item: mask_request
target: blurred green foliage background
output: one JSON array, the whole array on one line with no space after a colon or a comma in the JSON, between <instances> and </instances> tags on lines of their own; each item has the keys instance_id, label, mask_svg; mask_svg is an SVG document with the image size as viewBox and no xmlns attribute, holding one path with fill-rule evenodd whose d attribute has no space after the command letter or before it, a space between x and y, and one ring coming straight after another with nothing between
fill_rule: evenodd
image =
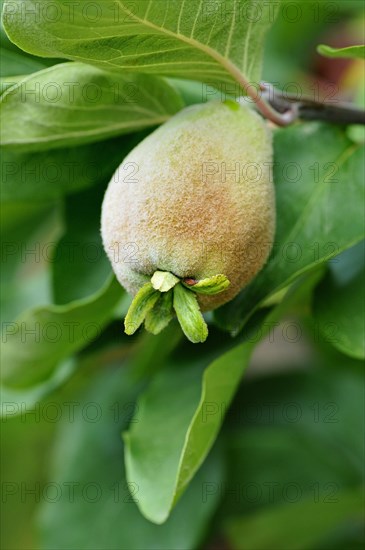
<instances>
[{"instance_id":1,"label":"blurred green foliage background","mask_svg":"<svg viewBox=\"0 0 365 550\"><path fill-rule=\"evenodd\" d=\"M346 343L333 346L332 324L344 310L362 345L363 319L352 317L352 302L363 299L363 244L331 263L325 279L300 302L255 350L246 376L228 412L214 448L165 524L156 526L143 518L132 497L138 499L138 486L126 480L121 434L132 420L136 426L144 410L135 400L151 379L164 384L162 366L180 382L169 389L176 394L176 407L184 408L185 392L202 368L233 345L230 336L211 325L208 343L198 348L182 340L175 325L157 337L142 334L130 339L122 334L121 320L130 302L124 295L112 320L103 311L105 301L120 301L121 289L106 281L110 270L99 237L100 207L105 187L122 157L144 136L145 132L93 144L34 153L3 151L5 170L14 169L2 183L1 223L4 257L0 308L5 329L23 311L34 306L51 304L66 305L80 299L71 314L65 313L65 323L77 318L93 321L86 302L91 295L101 293L97 319L105 318L102 332L77 335L74 347L56 349L53 374L42 370L44 357L55 352L52 346L30 359L33 367L40 367L37 386L3 389L2 454L2 546L3 550L58 549L149 549L259 550L330 549L353 550L363 548L364 394L362 363L356 350L350 357ZM319 43L342 47L363 41L363 3L356 1L285 2L287 18L280 15L266 38L263 78L292 93L298 87L305 92L362 102L363 62L356 60L330 60L315 53ZM3 88L19 77L52 65L56 61L32 57L11 44L2 30L1 37ZM65 172L51 180L41 174L50 174L53 166L65 166L65 160L72 163L76 159L93 168L83 174ZM340 272L353 272L355 283L342 294L336 286L336 269ZM225 414L212 402L206 416ZM80 251L93 242L92 262ZM319 301L334 305L325 319ZM196 84L184 90L196 102ZM69 243L73 243L74 259L70 262ZM19 164L29 173L26 177L19 173ZM28 192L29 178L36 180Z\"/></svg>"}]
</instances>

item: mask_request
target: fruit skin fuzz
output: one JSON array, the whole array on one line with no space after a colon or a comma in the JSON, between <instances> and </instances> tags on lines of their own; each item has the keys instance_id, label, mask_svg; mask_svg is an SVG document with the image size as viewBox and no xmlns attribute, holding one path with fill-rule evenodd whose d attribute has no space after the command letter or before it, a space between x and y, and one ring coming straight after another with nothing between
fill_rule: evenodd
<instances>
[{"instance_id":1,"label":"fruit skin fuzz","mask_svg":"<svg viewBox=\"0 0 365 550\"><path fill-rule=\"evenodd\" d=\"M194 288L194 283L221 274L231 283L215 293L194 292L202 311L213 309L232 299L262 268L272 247L275 228L275 194L271 175L272 159L272 140L271 133L264 120L250 108L228 101L223 103L210 102L185 108L136 146L123 161L112 178L105 195L102 210L101 230L104 246L118 280L131 294L136 295L143 285L150 281L156 271L171 273L181 281L186 280L185 288Z\"/></svg>"}]
</instances>

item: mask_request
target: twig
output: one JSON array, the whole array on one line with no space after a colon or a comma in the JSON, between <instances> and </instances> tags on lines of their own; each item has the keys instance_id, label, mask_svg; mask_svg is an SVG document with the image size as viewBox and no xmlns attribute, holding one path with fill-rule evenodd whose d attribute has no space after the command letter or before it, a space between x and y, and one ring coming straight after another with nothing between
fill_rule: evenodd
<instances>
[{"instance_id":1,"label":"twig","mask_svg":"<svg viewBox=\"0 0 365 550\"><path fill-rule=\"evenodd\" d=\"M320 120L338 124L365 124L365 111L357 108L351 103L340 102L336 105L330 104L325 102L315 101L308 97L303 97L298 100L297 96L285 93L285 95L281 91L266 83L261 84L262 95L263 100L279 113L284 114L288 114L288 119L290 119L290 123L297 119L308 120Z\"/></svg>"}]
</instances>

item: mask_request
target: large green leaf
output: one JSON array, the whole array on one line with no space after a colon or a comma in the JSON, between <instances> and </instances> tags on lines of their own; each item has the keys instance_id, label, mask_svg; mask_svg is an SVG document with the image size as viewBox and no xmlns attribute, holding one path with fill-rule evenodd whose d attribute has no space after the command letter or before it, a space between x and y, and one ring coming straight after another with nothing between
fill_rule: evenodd
<instances>
[{"instance_id":1,"label":"large green leaf","mask_svg":"<svg viewBox=\"0 0 365 550\"><path fill-rule=\"evenodd\" d=\"M340 129L332 126L314 122L309 124L298 125L278 131L275 136L275 149L274 178L276 194L277 227L274 247L266 266L251 283L235 299L216 311L216 318L221 326L235 333L239 331L252 313L268 296L285 287L298 276L355 244L364 237L363 211L364 193L364 183L362 175L364 160L364 147L350 141ZM346 217L352 223L345 223L343 210L344 192L346 197Z\"/></svg>"},{"instance_id":2,"label":"large green leaf","mask_svg":"<svg viewBox=\"0 0 365 550\"><path fill-rule=\"evenodd\" d=\"M56 65L25 77L3 93L0 104L1 124L1 143L6 146L34 151L82 144L103 140L109 137L134 132L138 130L160 124L183 107L183 101L176 91L165 81L157 77L138 74L120 75L92 66L76 62Z\"/></svg>"},{"instance_id":3,"label":"large green leaf","mask_svg":"<svg viewBox=\"0 0 365 550\"><path fill-rule=\"evenodd\" d=\"M125 434L126 448L125 456L128 479L137 483L141 490L138 505L144 516L156 523L163 523L168 517L172 509L203 462L214 442L222 424L226 412L247 367L250 355L258 340L268 331L271 324L281 317L284 311L310 290L317 279L317 274L290 292L287 298L269 314L254 336L247 341L239 344L213 361L205 370L195 361L190 368L184 363L179 367L166 370L156 377L139 401L138 422L133 423L129 431Z\"/></svg>"},{"instance_id":4,"label":"large green leaf","mask_svg":"<svg viewBox=\"0 0 365 550\"><path fill-rule=\"evenodd\" d=\"M82 4L74 4L71 17L69 7L63 0L44 1L45 9L38 10L38 20L35 26L33 15L25 15L37 9L37 2L33 0L24 0L18 5L9 1L4 4L4 26L11 40L24 50L40 56L63 57L123 71L139 71L212 82L230 81L239 79L240 72L249 82L259 82L264 34L274 20L279 4L273 6L254 0L248 0L243 3L236 0L219 0L213 3L196 0L167 2L143 0L136 2L99 0L93 3L93 16L86 14ZM51 23L46 16L48 3L57 10L57 18ZM93 24L90 17L96 17Z\"/></svg>"},{"instance_id":5,"label":"large green leaf","mask_svg":"<svg viewBox=\"0 0 365 550\"><path fill-rule=\"evenodd\" d=\"M159 524L167 520L172 508L203 461L212 445L223 420L225 408L229 403L246 366L251 346L242 344L213 362L202 374L202 369L195 365L191 368L172 369L157 376L144 396L140 399L138 420L125 435L126 447L125 457L128 481L135 480L141 489L138 506L147 519Z\"/></svg>"},{"instance_id":6,"label":"large green leaf","mask_svg":"<svg viewBox=\"0 0 365 550\"><path fill-rule=\"evenodd\" d=\"M364 241L344 252L330 264L328 274L318 286L314 295L313 311L318 327L317 335L322 334L325 339L343 352L355 358L365 359L365 315L364 311L365 297L365 290L364 286L365 274Z\"/></svg>"},{"instance_id":7,"label":"large green leaf","mask_svg":"<svg viewBox=\"0 0 365 550\"><path fill-rule=\"evenodd\" d=\"M40 306L25 312L13 322L3 321L2 356L2 379L5 385L12 387L24 387L40 383L49 377L61 361L87 345L96 338L112 316L122 294L122 290L119 284L114 278L110 278L100 290L87 298L64 305L58 305Z\"/></svg>"},{"instance_id":8,"label":"large green leaf","mask_svg":"<svg viewBox=\"0 0 365 550\"><path fill-rule=\"evenodd\" d=\"M174 511L169 521L163 526L153 525L141 516L133 500L140 498L142 489L135 481L127 482L123 465L123 446L120 433L128 424L135 406L135 398L139 388L134 382L128 367L108 365L84 383L84 390L71 393L67 400L77 404L72 422L65 416L60 424L60 429L54 451L50 479L62 492L57 500L43 500L39 516L40 536L40 547L49 550L62 548L66 550L77 548L81 550L93 550L97 548L138 550L142 549L177 550L197 547L205 533L206 526L216 507L219 496L207 502L201 498L202 488L207 481L217 484L222 482L222 467L219 453L213 455Z\"/></svg>"},{"instance_id":9,"label":"large green leaf","mask_svg":"<svg viewBox=\"0 0 365 550\"><path fill-rule=\"evenodd\" d=\"M359 45L351 46L343 48L335 48L322 44L317 47L318 52L324 56L328 57L337 58L354 58L365 59L365 45Z\"/></svg>"},{"instance_id":10,"label":"large green leaf","mask_svg":"<svg viewBox=\"0 0 365 550\"><path fill-rule=\"evenodd\" d=\"M1 186L1 201L6 203L31 200L32 202L56 199L94 185L100 182L110 178L125 156L144 136L144 132L118 138L110 139L104 142L38 152L21 152L5 147L1 147L1 169L2 173Z\"/></svg>"}]
</instances>

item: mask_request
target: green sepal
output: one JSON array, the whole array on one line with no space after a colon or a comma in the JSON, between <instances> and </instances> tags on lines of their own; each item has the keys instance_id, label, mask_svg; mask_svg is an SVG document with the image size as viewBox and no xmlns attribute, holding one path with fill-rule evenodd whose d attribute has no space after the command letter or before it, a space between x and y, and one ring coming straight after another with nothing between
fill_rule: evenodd
<instances>
[{"instance_id":1,"label":"green sepal","mask_svg":"<svg viewBox=\"0 0 365 550\"><path fill-rule=\"evenodd\" d=\"M148 312L153 308L160 296L159 292L155 290L150 282L142 286L134 298L130 306L124 321L126 334L131 335L139 328L144 321Z\"/></svg>"},{"instance_id":2,"label":"green sepal","mask_svg":"<svg viewBox=\"0 0 365 550\"><path fill-rule=\"evenodd\" d=\"M184 286L190 290L203 294L209 295L213 295L221 292L225 290L230 286L230 282L226 276L222 274L219 274L212 277L203 279L192 285L189 285L183 282Z\"/></svg>"},{"instance_id":3,"label":"green sepal","mask_svg":"<svg viewBox=\"0 0 365 550\"><path fill-rule=\"evenodd\" d=\"M163 293L167 292L175 286L180 281L178 277L169 272L160 271L156 271L153 275L151 279L152 284L154 289L159 291Z\"/></svg>"},{"instance_id":4,"label":"green sepal","mask_svg":"<svg viewBox=\"0 0 365 550\"><path fill-rule=\"evenodd\" d=\"M181 284L177 284L173 289L173 305L179 322L184 333L189 340L194 343L204 342L208 335L208 328L199 307L195 294L188 290Z\"/></svg>"},{"instance_id":5,"label":"green sepal","mask_svg":"<svg viewBox=\"0 0 365 550\"><path fill-rule=\"evenodd\" d=\"M171 289L170 291L161 293L159 298L151 310L147 312L145 323L145 329L149 332L155 335L159 334L169 323L172 319L174 315L173 306L173 293Z\"/></svg>"}]
</instances>

